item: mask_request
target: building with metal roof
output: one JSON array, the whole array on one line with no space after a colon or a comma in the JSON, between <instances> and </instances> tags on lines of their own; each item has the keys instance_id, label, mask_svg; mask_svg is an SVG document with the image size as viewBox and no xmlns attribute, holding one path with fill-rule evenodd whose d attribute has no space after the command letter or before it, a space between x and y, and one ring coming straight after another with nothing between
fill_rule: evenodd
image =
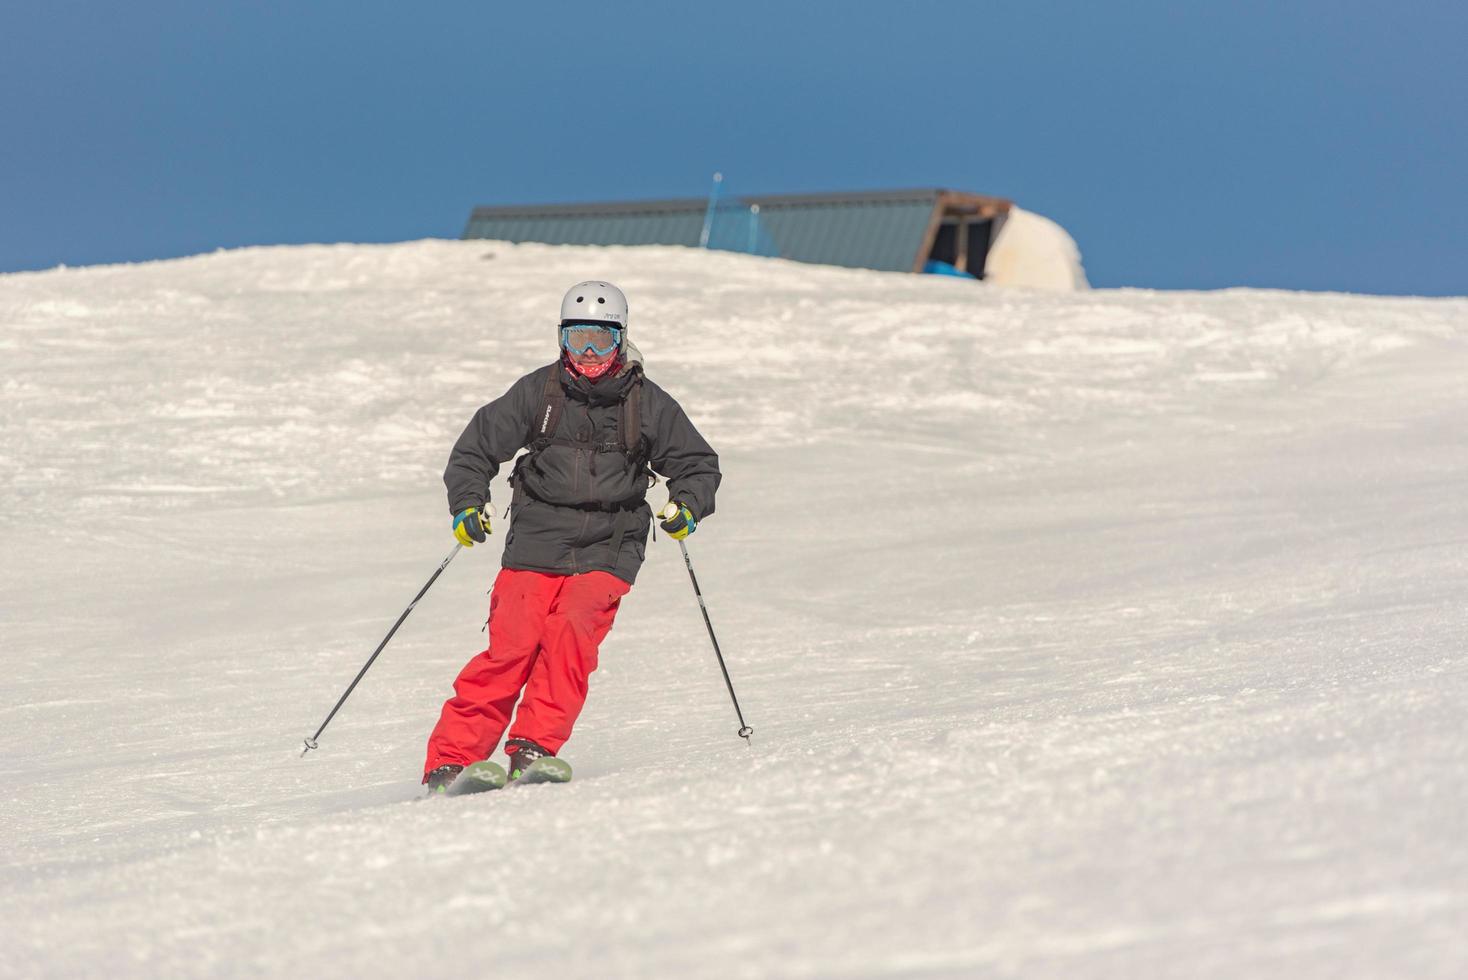
<instances>
[{"instance_id":1,"label":"building with metal roof","mask_svg":"<svg viewBox=\"0 0 1468 980\"><path fill-rule=\"evenodd\" d=\"M1022 213L1007 199L936 188L891 191L661 200L528 206L483 206L474 208L461 238L582 245L682 245L740 252L822 264L900 272L939 272L985 278L989 254L1011 214Z\"/></svg>"}]
</instances>

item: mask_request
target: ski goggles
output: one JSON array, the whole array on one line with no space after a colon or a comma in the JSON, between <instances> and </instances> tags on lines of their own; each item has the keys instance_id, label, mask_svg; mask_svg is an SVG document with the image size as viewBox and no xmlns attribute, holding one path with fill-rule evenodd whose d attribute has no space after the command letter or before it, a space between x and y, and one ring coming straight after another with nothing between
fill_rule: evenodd
<instances>
[{"instance_id":1,"label":"ski goggles","mask_svg":"<svg viewBox=\"0 0 1468 980\"><path fill-rule=\"evenodd\" d=\"M589 350L598 356L604 356L615 351L620 347L622 332L620 328L601 324L592 324L580 323L561 326L561 345L565 349L578 355Z\"/></svg>"}]
</instances>

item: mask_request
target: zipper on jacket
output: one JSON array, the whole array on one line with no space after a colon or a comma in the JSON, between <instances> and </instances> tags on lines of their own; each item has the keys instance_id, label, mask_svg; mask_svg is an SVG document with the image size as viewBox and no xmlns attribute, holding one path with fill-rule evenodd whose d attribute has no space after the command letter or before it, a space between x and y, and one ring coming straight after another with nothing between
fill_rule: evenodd
<instances>
[{"instance_id":1,"label":"zipper on jacket","mask_svg":"<svg viewBox=\"0 0 1468 980\"><path fill-rule=\"evenodd\" d=\"M578 552L579 548L573 544L571 547L571 561L574 574L581 574L582 570L579 563ZM585 535L591 516L590 512L583 512L583 523L578 531L574 540L581 540Z\"/></svg>"}]
</instances>

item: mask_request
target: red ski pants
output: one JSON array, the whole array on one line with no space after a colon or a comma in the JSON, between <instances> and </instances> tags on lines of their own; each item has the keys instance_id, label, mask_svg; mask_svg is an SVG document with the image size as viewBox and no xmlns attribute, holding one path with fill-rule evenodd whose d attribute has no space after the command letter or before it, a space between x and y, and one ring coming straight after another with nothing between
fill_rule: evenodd
<instances>
[{"instance_id":1,"label":"red ski pants","mask_svg":"<svg viewBox=\"0 0 1468 980\"><path fill-rule=\"evenodd\" d=\"M492 588L488 625L489 645L463 668L454 684L455 696L446 701L428 743L425 773L446 763L465 765L487 758L506 730L519 695L524 692L510 737L528 739L556 753L568 738L586 699L589 675L596 669L599 645L610 630L621 599L631 585L607 572L597 571L568 576L502 568Z\"/></svg>"}]
</instances>

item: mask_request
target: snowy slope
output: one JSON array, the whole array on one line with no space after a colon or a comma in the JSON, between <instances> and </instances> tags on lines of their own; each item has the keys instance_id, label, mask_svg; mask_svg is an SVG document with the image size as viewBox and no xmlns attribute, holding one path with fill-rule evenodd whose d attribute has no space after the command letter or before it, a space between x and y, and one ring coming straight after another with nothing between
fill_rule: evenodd
<instances>
[{"instance_id":1,"label":"snowy slope","mask_svg":"<svg viewBox=\"0 0 1468 980\"><path fill-rule=\"evenodd\" d=\"M0 276L0 643L6 668L0 687L0 975L217 976L1462 976L1468 911L1468 740L1463 731L1468 580L1468 302L1251 291L1050 293L682 250L423 242L251 249L171 262ZM414 802L427 731L459 665L479 648L494 547L458 556L307 760L298 748L451 544L439 475L451 441L476 407L552 354L554 308L565 285L594 275L623 285L651 375L676 395L724 457L720 510L689 542L756 744L742 744L676 549L660 540L609 641L569 757L576 782L453 801ZM503 941L532 922L532 942Z\"/></svg>"}]
</instances>

